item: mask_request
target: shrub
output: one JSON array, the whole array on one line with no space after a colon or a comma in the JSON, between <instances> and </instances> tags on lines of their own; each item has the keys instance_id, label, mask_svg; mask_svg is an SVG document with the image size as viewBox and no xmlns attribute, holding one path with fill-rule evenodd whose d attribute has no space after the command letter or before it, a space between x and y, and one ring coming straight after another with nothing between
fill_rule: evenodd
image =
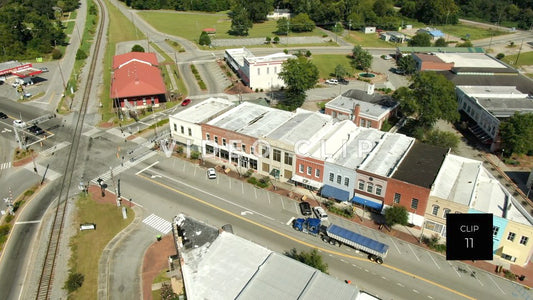
<instances>
[{"instance_id":1,"label":"shrub","mask_svg":"<svg viewBox=\"0 0 533 300\"><path fill-rule=\"evenodd\" d=\"M145 52L145 49L140 45L137 44L133 46L131 50L131 52Z\"/></svg>"},{"instance_id":2,"label":"shrub","mask_svg":"<svg viewBox=\"0 0 533 300\"><path fill-rule=\"evenodd\" d=\"M183 153L184 149L184 147L183 146L179 146L176 148L176 152L180 154Z\"/></svg>"},{"instance_id":3,"label":"shrub","mask_svg":"<svg viewBox=\"0 0 533 300\"><path fill-rule=\"evenodd\" d=\"M76 60L80 60L85 59L87 58L87 54L81 49L78 49L77 53L76 54Z\"/></svg>"},{"instance_id":4,"label":"shrub","mask_svg":"<svg viewBox=\"0 0 533 300\"><path fill-rule=\"evenodd\" d=\"M8 214L5 218L5 223L9 223L13 220L14 216L10 214Z\"/></svg>"},{"instance_id":5,"label":"shrub","mask_svg":"<svg viewBox=\"0 0 533 300\"><path fill-rule=\"evenodd\" d=\"M191 154L191 159L198 160L201 154L201 153L197 151L192 151Z\"/></svg>"},{"instance_id":6,"label":"shrub","mask_svg":"<svg viewBox=\"0 0 533 300\"><path fill-rule=\"evenodd\" d=\"M84 275L80 273L70 273L66 282L65 281L65 286L64 288L70 293L75 291L82 286L84 279Z\"/></svg>"},{"instance_id":7,"label":"shrub","mask_svg":"<svg viewBox=\"0 0 533 300\"><path fill-rule=\"evenodd\" d=\"M275 36L273 40L274 43L277 44L280 42L280 38L277 36Z\"/></svg>"},{"instance_id":8,"label":"shrub","mask_svg":"<svg viewBox=\"0 0 533 300\"><path fill-rule=\"evenodd\" d=\"M52 58L55 59L60 59L63 55L59 49L58 48L54 48L52 51Z\"/></svg>"},{"instance_id":9,"label":"shrub","mask_svg":"<svg viewBox=\"0 0 533 300\"><path fill-rule=\"evenodd\" d=\"M253 169L248 169L246 173L245 173L242 175L246 178L249 178L253 173L254 172Z\"/></svg>"},{"instance_id":10,"label":"shrub","mask_svg":"<svg viewBox=\"0 0 533 300\"><path fill-rule=\"evenodd\" d=\"M500 60L504 58L505 56L505 54L503 53L498 53L496 56L496 58Z\"/></svg>"},{"instance_id":11,"label":"shrub","mask_svg":"<svg viewBox=\"0 0 533 300\"><path fill-rule=\"evenodd\" d=\"M446 250L446 245L444 244L439 244L440 237L436 234L435 234L430 238L424 236L421 238L423 243L427 245L429 248L439 252L445 252Z\"/></svg>"},{"instance_id":12,"label":"shrub","mask_svg":"<svg viewBox=\"0 0 533 300\"><path fill-rule=\"evenodd\" d=\"M305 56L309 58L309 56L310 58L312 54L310 50L307 50Z\"/></svg>"},{"instance_id":13,"label":"shrub","mask_svg":"<svg viewBox=\"0 0 533 300\"><path fill-rule=\"evenodd\" d=\"M504 277L511 280L516 280L516 275L510 271L508 270L503 270L504 274Z\"/></svg>"}]
</instances>

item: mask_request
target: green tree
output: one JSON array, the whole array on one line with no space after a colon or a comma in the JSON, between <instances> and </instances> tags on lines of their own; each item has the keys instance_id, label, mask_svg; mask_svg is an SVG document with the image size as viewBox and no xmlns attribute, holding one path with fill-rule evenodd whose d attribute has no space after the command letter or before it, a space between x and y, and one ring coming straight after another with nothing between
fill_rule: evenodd
<instances>
[{"instance_id":1,"label":"green tree","mask_svg":"<svg viewBox=\"0 0 533 300\"><path fill-rule=\"evenodd\" d=\"M373 5L372 8L375 13L378 17L382 17L388 15L393 15L394 13L393 5L392 1L388 0L376 0Z\"/></svg>"},{"instance_id":2,"label":"green tree","mask_svg":"<svg viewBox=\"0 0 533 300\"><path fill-rule=\"evenodd\" d=\"M319 251L315 248L309 252L303 251L299 252L294 248L290 249L292 250L285 252L285 255L295 260L299 261L303 263L319 270L327 274L328 268L327 263L323 262L322 256L317 252Z\"/></svg>"},{"instance_id":3,"label":"green tree","mask_svg":"<svg viewBox=\"0 0 533 300\"><path fill-rule=\"evenodd\" d=\"M303 13L302 13L290 19L290 30L294 32L308 32L312 31L315 27L315 21L314 23L307 14Z\"/></svg>"},{"instance_id":4,"label":"green tree","mask_svg":"<svg viewBox=\"0 0 533 300\"><path fill-rule=\"evenodd\" d=\"M244 36L248 35L248 31L253 25L251 20L250 20L246 9L244 8L243 3L237 3L233 7L231 13L229 14L231 19L231 25L229 33L233 35Z\"/></svg>"},{"instance_id":5,"label":"green tree","mask_svg":"<svg viewBox=\"0 0 533 300\"><path fill-rule=\"evenodd\" d=\"M404 56L399 59L397 65L399 70L401 70L405 72L405 74L414 74L417 70L417 66L416 62L412 56L413 55L406 55L408 56Z\"/></svg>"},{"instance_id":6,"label":"green tree","mask_svg":"<svg viewBox=\"0 0 533 300\"><path fill-rule=\"evenodd\" d=\"M368 72L368 70L371 66L373 57L372 56L368 51L363 49L359 44L352 49L352 59L351 64L354 69L360 69L366 71L364 72Z\"/></svg>"},{"instance_id":7,"label":"green tree","mask_svg":"<svg viewBox=\"0 0 533 300\"><path fill-rule=\"evenodd\" d=\"M459 143L459 137L451 132L441 131L436 129L430 131L426 133L423 141L428 144L445 148L451 148L454 150L456 150Z\"/></svg>"},{"instance_id":8,"label":"green tree","mask_svg":"<svg viewBox=\"0 0 533 300\"><path fill-rule=\"evenodd\" d=\"M455 46L458 47L473 47L473 45L471 41L469 40L464 41L463 43L459 43Z\"/></svg>"},{"instance_id":9,"label":"green tree","mask_svg":"<svg viewBox=\"0 0 533 300\"><path fill-rule=\"evenodd\" d=\"M199 45L211 45L211 40L208 33L204 31L202 31L199 38Z\"/></svg>"},{"instance_id":10,"label":"green tree","mask_svg":"<svg viewBox=\"0 0 533 300\"><path fill-rule=\"evenodd\" d=\"M446 40L442 37L441 37L435 41L434 46L437 47L447 47L448 44L447 44Z\"/></svg>"},{"instance_id":11,"label":"green tree","mask_svg":"<svg viewBox=\"0 0 533 300\"><path fill-rule=\"evenodd\" d=\"M80 60L85 59L88 57L86 53L82 49L78 49L76 53L76 60Z\"/></svg>"},{"instance_id":12,"label":"green tree","mask_svg":"<svg viewBox=\"0 0 533 300\"><path fill-rule=\"evenodd\" d=\"M286 99L282 102L290 111L302 105L305 100L305 91L313 87L318 81L319 77L319 73L318 69L310 60L303 56L300 56L295 59L289 59L282 64L282 70L279 74L279 76L284 82L287 87L285 94Z\"/></svg>"},{"instance_id":13,"label":"green tree","mask_svg":"<svg viewBox=\"0 0 533 300\"><path fill-rule=\"evenodd\" d=\"M273 40L274 45L275 44L277 44L281 41L280 40L279 36L275 36Z\"/></svg>"},{"instance_id":14,"label":"green tree","mask_svg":"<svg viewBox=\"0 0 533 300\"><path fill-rule=\"evenodd\" d=\"M343 65L339 64L335 67L335 69L334 74L335 72L335 76L337 79L341 79L344 78L350 74Z\"/></svg>"},{"instance_id":15,"label":"green tree","mask_svg":"<svg viewBox=\"0 0 533 300\"><path fill-rule=\"evenodd\" d=\"M523 154L531 154L533 151L533 113L521 113L517 112L507 120L502 122L499 127L501 139L502 139L502 148L505 149L505 153L512 154L510 153Z\"/></svg>"},{"instance_id":16,"label":"green tree","mask_svg":"<svg viewBox=\"0 0 533 300\"><path fill-rule=\"evenodd\" d=\"M385 219L386 224L390 227L394 226L395 224L406 225L408 224L408 214L407 209L403 206L390 206L385 209L384 213Z\"/></svg>"},{"instance_id":17,"label":"green tree","mask_svg":"<svg viewBox=\"0 0 533 300\"><path fill-rule=\"evenodd\" d=\"M443 76L432 71L416 73L413 77L413 83L410 88L402 87L395 91L393 97L400 102L400 108L405 115L413 115L420 125L424 128L431 128L438 119L446 120L453 123L459 119L459 114L457 110L457 103L454 84Z\"/></svg>"},{"instance_id":18,"label":"green tree","mask_svg":"<svg viewBox=\"0 0 533 300\"><path fill-rule=\"evenodd\" d=\"M273 0L248 0L244 2L244 4L248 13L250 20L255 23L265 21L266 17L269 12L273 7Z\"/></svg>"},{"instance_id":19,"label":"green tree","mask_svg":"<svg viewBox=\"0 0 533 300\"><path fill-rule=\"evenodd\" d=\"M416 19L426 24L455 24L458 22L458 18L459 8L456 4L454 0L425 0L423 1L416 1L417 6Z\"/></svg>"},{"instance_id":20,"label":"green tree","mask_svg":"<svg viewBox=\"0 0 533 300\"><path fill-rule=\"evenodd\" d=\"M421 32L414 35L410 41L409 39L408 45L414 47L430 47L431 45L431 37L428 33L422 32Z\"/></svg>"},{"instance_id":21,"label":"green tree","mask_svg":"<svg viewBox=\"0 0 533 300\"><path fill-rule=\"evenodd\" d=\"M504 58L505 56L505 54L503 53L498 53L496 56L496 58L500 60Z\"/></svg>"},{"instance_id":22,"label":"green tree","mask_svg":"<svg viewBox=\"0 0 533 300\"><path fill-rule=\"evenodd\" d=\"M133 46L131 50L131 52L145 52L145 49L140 45L137 44Z\"/></svg>"},{"instance_id":23,"label":"green tree","mask_svg":"<svg viewBox=\"0 0 533 300\"><path fill-rule=\"evenodd\" d=\"M276 31L275 33L279 35L287 35L289 31L289 21L287 18L283 17L284 18L281 18L276 21L277 27Z\"/></svg>"},{"instance_id":24,"label":"green tree","mask_svg":"<svg viewBox=\"0 0 533 300\"><path fill-rule=\"evenodd\" d=\"M65 283L64 288L70 293L75 291L80 288L83 284L84 280L84 275L80 273L69 273L68 279Z\"/></svg>"},{"instance_id":25,"label":"green tree","mask_svg":"<svg viewBox=\"0 0 533 300\"><path fill-rule=\"evenodd\" d=\"M265 40L266 45L267 44L270 44L272 40L271 37L267 36Z\"/></svg>"}]
</instances>

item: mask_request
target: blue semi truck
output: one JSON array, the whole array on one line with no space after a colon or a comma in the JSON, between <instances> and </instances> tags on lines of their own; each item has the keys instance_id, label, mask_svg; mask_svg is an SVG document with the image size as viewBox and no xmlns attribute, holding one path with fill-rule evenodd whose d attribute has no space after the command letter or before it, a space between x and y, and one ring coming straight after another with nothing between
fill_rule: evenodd
<instances>
[{"instance_id":1,"label":"blue semi truck","mask_svg":"<svg viewBox=\"0 0 533 300\"><path fill-rule=\"evenodd\" d=\"M293 221L293 229L314 235L320 235L322 240L332 245L337 245L347 244L355 249L363 251L369 254L369 259L381 265L389 250L389 246L385 244L370 238L333 224L329 226L322 225L320 219L314 218L298 218Z\"/></svg>"}]
</instances>

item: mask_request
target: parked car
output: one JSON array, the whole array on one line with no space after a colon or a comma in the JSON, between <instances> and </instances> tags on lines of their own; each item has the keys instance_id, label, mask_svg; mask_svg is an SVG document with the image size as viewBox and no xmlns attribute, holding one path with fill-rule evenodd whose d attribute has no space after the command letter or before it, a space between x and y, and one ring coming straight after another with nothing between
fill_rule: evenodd
<instances>
[{"instance_id":1,"label":"parked car","mask_svg":"<svg viewBox=\"0 0 533 300\"><path fill-rule=\"evenodd\" d=\"M26 127L26 123L24 121L17 119L13 121L13 125L16 127L22 128Z\"/></svg>"},{"instance_id":2,"label":"parked car","mask_svg":"<svg viewBox=\"0 0 533 300\"><path fill-rule=\"evenodd\" d=\"M208 168L207 171L207 175L208 179L216 179L216 172L214 168Z\"/></svg>"},{"instance_id":3,"label":"parked car","mask_svg":"<svg viewBox=\"0 0 533 300\"><path fill-rule=\"evenodd\" d=\"M317 206L313 208L314 214L315 212L316 217L322 220L327 220L328 218L328 216L323 208L319 206Z\"/></svg>"},{"instance_id":4,"label":"parked car","mask_svg":"<svg viewBox=\"0 0 533 300\"><path fill-rule=\"evenodd\" d=\"M8 117L5 113L1 112L0 113L0 119L7 119Z\"/></svg>"},{"instance_id":5,"label":"parked car","mask_svg":"<svg viewBox=\"0 0 533 300\"><path fill-rule=\"evenodd\" d=\"M299 203L299 205L302 215L307 216L312 214L311 209L311 207L309 203L305 201L303 201Z\"/></svg>"},{"instance_id":6,"label":"parked car","mask_svg":"<svg viewBox=\"0 0 533 300\"><path fill-rule=\"evenodd\" d=\"M32 94L28 92L24 93L23 97L24 95L24 98L28 98L32 97Z\"/></svg>"},{"instance_id":7,"label":"parked car","mask_svg":"<svg viewBox=\"0 0 533 300\"><path fill-rule=\"evenodd\" d=\"M44 130L38 126L37 125L33 125L31 126L30 126L27 130L36 135L39 135L44 134Z\"/></svg>"},{"instance_id":8,"label":"parked car","mask_svg":"<svg viewBox=\"0 0 533 300\"><path fill-rule=\"evenodd\" d=\"M389 55L382 55L381 58L385 60L390 60L393 58Z\"/></svg>"},{"instance_id":9,"label":"parked car","mask_svg":"<svg viewBox=\"0 0 533 300\"><path fill-rule=\"evenodd\" d=\"M336 85L338 84L338 80L333 78L329 79L324 82L327 84Z\"/></svg>"},{"instance_id":10,"label":"parked car","mask_svg":"<svg viewBox=\"0 0 533 300\"><path fill-rule=\"evenodd\" d=\"M343 78L341 78L341 80L340 78L338 82L341 84L346 85L350 84L349 83L349 81Z\"/></svg>"},{"instance_id":11,"label":"parked car","mask_svg":"<svg viewBox=\"0 0 533 300\"><path fill-rule=\"evenodd\" d=\"M46 67L42 67L39 69L43 72L49 72L48 68Z\"/></svg>"},{"instance_id":12,"label":"parked car","mask_svg":"<svg viewBox=\"0 0 533 300\"><path fill-rule=\"evenodd\" d=\"M181 106L186 106L191 103L191 100L187 98L188 99L183 100L181 104Z\"/></svg>"}]
</instances>

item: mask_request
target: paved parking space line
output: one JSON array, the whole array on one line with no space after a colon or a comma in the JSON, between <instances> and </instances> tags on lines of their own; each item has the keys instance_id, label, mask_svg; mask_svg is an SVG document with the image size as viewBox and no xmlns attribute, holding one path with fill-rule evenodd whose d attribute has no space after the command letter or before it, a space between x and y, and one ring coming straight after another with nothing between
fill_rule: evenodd
<instances>
[{"instance_id":1,"label":"paved parking space line","mask_svg":"<svg viewBox=\"0 0 533 300\"><path fill-rule=\"evenodd\" d=\"M426 252L428 255L432 260L434 262L438 269L441 269L439 265L437 263L433 257L430 252Z\"/></svg>"},{"instance_id":2,"label":"paved parking space line","mask_svg":"<svg viewBox=\"0 0 533 300\"><path fill-rule=\"evenodd\" d=\"M296 213L298 213L298 207L295 201L294 203L293 201Z\"/></svg>"},{"instance_id":3,"label":"paved parking space line","mask_svg":"<svg viewBox=\"0 0 533 300\"><path fill-rule=\"evenodd\" d=\"M462 277L457 270L455 266L453 266L448 260L447 262L450 266L456 273L460 278Z\"/></svg>"},{"instance_id":4,"label":"paved parking space line","mask_svg":"<svg viewBox=\"0 0 533 300\"><path fill-rule=\"evenodd\" d=\"M244 194L244 182L241 182L241 186L242 194Z\"/></svg>"},{"instance_id":5,"label":"paved parking space line","mask_svg":"<svg viewBox=\"0 0 533 300\"><path fill-rule=\"evenodd\" d=\"M267 197L270 204L271 199L270 198L270 193L267 191L266 190Z\"/></svg>"},{"instance_id":6,"label":"paved parking space line","mask_svg":"<svg viewBox=\"0 0 533 300\"><path fill-rule=\"evenodd\" d=\"M488 276L492 281L497 288L503 293L501 294L506 294L503 290L495 281L492 277L493 277L492 275L488 275Z\"/></svg>"},{"instance_id":7,"label":"paved parking space line","mask_svg":"<svg viewBox=\"0 0 533 300\"><path fill-rule=\"evenodd\" d=\"M395 247L399 254L401 254L401 252L399 248L392 238L390 236L389 239L390 239L392 243Z\"/></svg>"},{"instance_id":8,"label":"paved parking space line","mask_svg":"<svg viewBox=\"0 0 533 300\"><path fill-rule=\"evenodd\" d=\"M280 197L281 202L283 210L284 208L285 210L283 198Z\"/></svg>"},{"instance_id":9,"label":"paved parking space line","mask_svg":"<svg viewBox=\"0 0 533 300\"><path fill-rule=\"evenodd\" d=\"M253 188L256 200L258 199L257 194L257 189L255 188Z\"/></svg>"},{"instance_id":10,"label":"paved parking space line","mask_svg":"<svg viewBox=\"0 0 533 300\"><path fill-rule=\"evenodd\" d=\"M287 225L291 225L293 221L295 218L296 217L291 217L287 223L285 224Z\"/></svg>"},{"instance_id":11,"label":"paved parking space line","mask_svg":"<svg viewBox=\"0 0 533 300\"><path fill-rule=\"evenodd\" d=\"M407 245L411 250L413 254L416 258L419 262L420 260L420 259L416 254L414 251L414 250L408 243Z\"/></svg>"}]
</instances>

